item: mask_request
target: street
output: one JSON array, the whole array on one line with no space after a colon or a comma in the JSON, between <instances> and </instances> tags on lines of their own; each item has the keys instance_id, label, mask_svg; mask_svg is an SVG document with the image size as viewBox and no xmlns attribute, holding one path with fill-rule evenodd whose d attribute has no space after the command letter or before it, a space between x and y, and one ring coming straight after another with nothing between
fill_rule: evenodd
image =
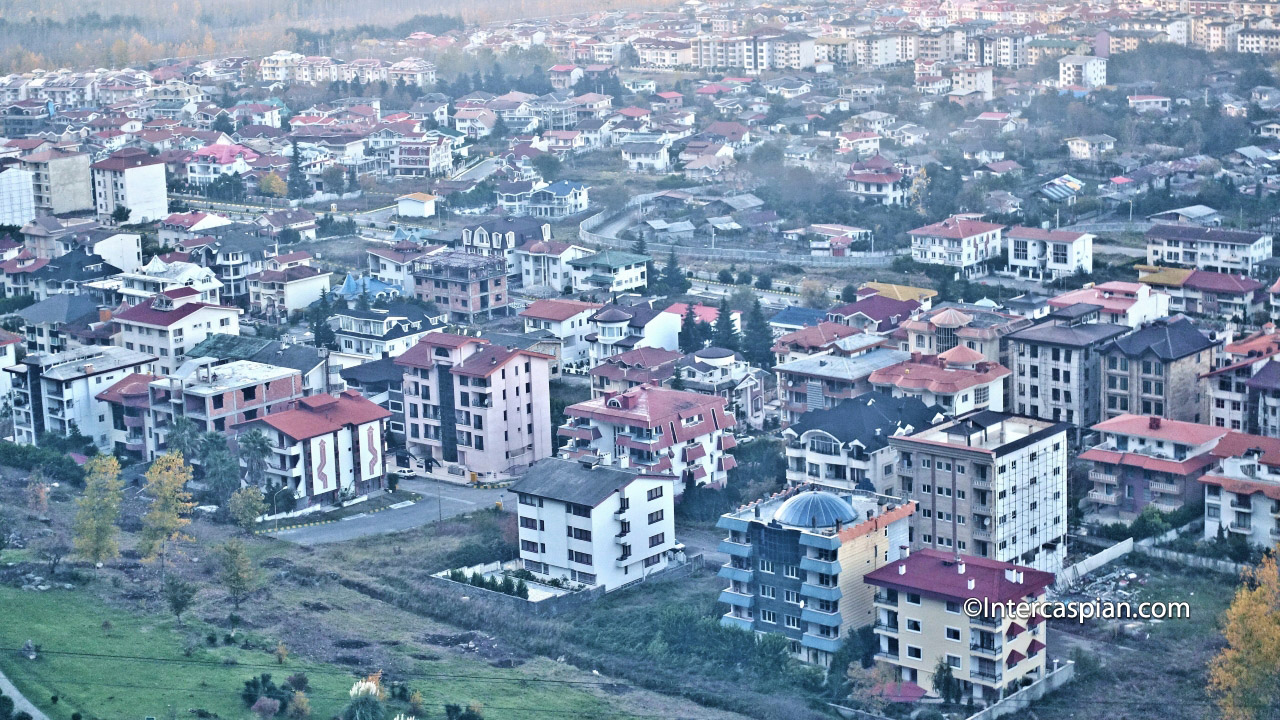
<instances>
[{"instance_id":1,"label":"street","mask_svg":"<svg viewBox=\"0 0 1280 720\"><path fill-rule=\"evenodd\" d=\"M301 545L315 545L340 542L367 536L403 531L432 523L444 518L493 507L495 502L502 502L505 510L513 511L514 495L502 489L484 490L431 480L414 479L401 481L401 488L422 494L422 499L407 507L384 510L375 514L353 516L328 524L293 529L266 534Z\"/></svg>"}]
</instances>

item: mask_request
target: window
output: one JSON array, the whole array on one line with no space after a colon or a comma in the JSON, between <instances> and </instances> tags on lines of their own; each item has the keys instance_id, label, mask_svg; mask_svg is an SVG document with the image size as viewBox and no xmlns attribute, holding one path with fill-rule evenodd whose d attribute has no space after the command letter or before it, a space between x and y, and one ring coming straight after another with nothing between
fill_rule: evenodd
<instances>
[{"instance_id":1,"label":"window","mask_svg":"<svg viewBox=\"0 0 1280 720\"><path fill-rule=\"evenodd\" d=\"M917 633L922 632L921 622L917 619L912 619L908 618L906 621L906 628L908 631Z\"/></svg>"},{"instance_id":2,"label":"window","mask_svg":"<svg viewBox=\"0 0 1280 720\"><path fill-rule=\"evenodd\" d=\"M759 565L759 571L767 573L774 573L774 566L772 562L764 560L760 560Z\"/></svg>"},{"instance_id":3,"label":"window","mask_svg":"<svg viewBox=\"0 0 1280 720\"><path fill-rule=\"evenodd\" d=\"M579 528L567 527L567 536L577 540L590 541L592 537L591 531L589 530Z\"/></svg>"},{"instance_id":4,"label":"window","mask_svg":"<svg viewBox=\"0 0 1280 720\"><path fill-rule=\"evenodd\" d=\"M953 614L961 614L961 604L957 601L946 601L946 612Z\"/></svg>"},{"instance_id":5,"label":"window","mask_svg":"<svg viewBox=\"0 0 1280 720\"><path fill-rule=\"evenodd\" d=\"M921 596L917 593L906 593L906 603L914 605L921 605Z\"/></svg>"},{"instance_id":6,"label":"window","mask_svg":"<svg viewBox=\"0 0 1280 720\"><path fill-rule=\"evenodd\" d=\"M762 622L773 624L777 622L776 612L771 610L761 610L760 618Z\"/></svg>"},{"instance_id":7,"label":"window","mask_svg":"<svg viewBox=\"0 0 1280 720\"><path fill-rule=\"evenodd\" d=\"M593 558L591 554L570 550L568 554L569 556L569 560L576 563L591 566Z\"/></svg>"},{"instance_id":8,"label":"window","mask_svg":"<svg viewBox=\"0 0 1280 720\"><path fill-rule=\"evenodd\" d=\"M651 501L659 498L663 496L663 488L661 486L650 489L647 494L647 499Z\"/></svg>"},{"instance_id":9,"label":"window","mask_svg":"<svg viewBox=\"0 0 1280 720\"><path fill-rule=\"evenodd\" d=\"M665 539L665 533L659 533L654 535L649 538L649 547L651 548L656 547L664 543Z\"/></svg>"},{"instance_id":10,"label":"window","mask_svg":"<svg viewBox=\"0 0 1280 720\"><path fill-rule=\"evenodd\" d=\"M950 627L946 627L945 632L947 640L960 642L961 636L960 628Z\"/></svg>"},{"instance_id":11,"label":"window","mask_svg":"<svg viewBox=\"0 0 1280 720\"><path fill-rule=\"evenodd\" d=\"M915 659L922 659L922 652L921 648L913 646L907 646L907 654L908 658Z\"/></svg>"},{"instance_id":12,"label":"window","mask_svg":"<svg viewBox=\"0 0 1280 720\"><path fill-rule=\"evenodd\" d=\"M661 560L661 555L655 555L647 558L643 561L643 567L647 568L659 564Z\"/></svg>"},{"instance_id":13,"label":"window","mask_svg":"<svg viewBox=\"0 0 1280 720\"><path fill-rule=\"evenodd\" d=\"M769 585L760 585L760 596L771 599L776 598L776 587Z\"/></svg>"},{"instance_id":14,"label":"window","mask_svg":"<svg viewBox=\"0 0 1280 720\"><path fill-rule=\"evenodd\" d=\"M520 516L520 527L527 529L532 529L536 530L538 526L538 522L535 518Z\"/></svg>"},{"instance_id":15,"label":"window","mask_svg":"<svg viewBox=\"0 0 1280 720\"><path fill-rule=\"evenodd\" d=\"M784 568L784 573L786 577L796 579L800 578L800 569L798 566L786 565Z\"/></svg>"},{"instance_id":16,"label":"window","mask_svg":"<svg viewBox=\"0 0 1280 720\"><path fill-rule=\"evenodd\" d=\"M800 629L800 618L796 616L784 615L785 625L787 628L796 629Z\"/></svg>"},{"instance_id":17,"label":"window","mask_svg":"<svg viewBox=\"0 0 1280 720\"><path fill-rule=\"evenodd\" d=\"M664 515L664 511L660 509L660 510L655 511L648 514L648 523L653 524L659 522L663 519Z\"/></svg>"},{"instance_id":18,"label":"window","mask_svg":"<svg viewBox=\"0 0 1280 720\"><path fill-rule=\"evenodd\" d=\"M948 654L946 657L946 661L949 666L958 670L961 666L961 659L959 656Z\"/></svg>"},{"instance_id":19,"label":"window","mask_svg":"<svg viewBox=\"0 0 1280 720\"><path fill-rule=\"evenodd\" d=\"M525 540L521 540L521 551L535 553L539 552L539 544L533 541Z\"/></svg>"},{"instance_id":20,"label":"window","mask_svg":"<svg viewBox=\"0 0 1280 720\"><path fill-rule=\"evenodd\" d=\"M790 590L784 590L784 601L793 604L800 604L800 597L798 592Z\"/></svg>"}]
</instances>

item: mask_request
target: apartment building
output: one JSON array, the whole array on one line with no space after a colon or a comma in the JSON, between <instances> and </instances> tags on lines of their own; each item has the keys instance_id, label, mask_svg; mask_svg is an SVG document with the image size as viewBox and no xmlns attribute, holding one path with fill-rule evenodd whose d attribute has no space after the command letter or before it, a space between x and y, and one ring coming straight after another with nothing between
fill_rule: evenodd
<instances>
[{"instance_id":1,"label":"apartment building","mask_svg":"<svg viewBox=\"0 0 1280 720\"><path fill-rule=\"evenodd\" d=\"M776 359L776 364L781 364L807 356L828 352L834 347L836 343L844 338L859 334L863 330L844 323L822 320L820 315L810 324L778 336L771 350ZM782 310L784 314L792 308Z\"/></svg>"},{"instance_id":2,"label":"apartment building","mask_svg":"<svg viewBox=\"0 0 1280 720\"><path fill-rule=\"evenodd\" d=\"M1101 522L1132 522L1148 505L1168 513L1200 498L1201 491L1197 481L1215 461L1212 451L1230 431L1224 428L1167 419L1154 415L1123 414L1103 421L1092 428L1100 437L1099 443L1080 455L1080 459L1094 464L1088 478L1094 483L1087 497L1088 507L1086 518Z\"/></svg>"},{"instance_id":3,"label":"apartment building","mask_svg":"<svg viewBox=\"0 0 1280 720\"><path fill-rule=\"evenodd\" d=\"M1021 619L1012 614L970 617L964 613L965 602L975 599L994 605L1042 600L1054 577L1052 572L965 554L925 549L866 574L865 582L877 589L874 599L876 611L877 663L889 667L898 681L914 696L934 695L933 674L939 660L944 660L961 686L964 697L989 705L1020 689L1024 683L1043 677L1047 669L1047 625L1042 615Z\"/></svg>"},{"instance_id":4,"label":"apartment building","mask_svg":"<svg viewBox=\"0 0 1280 720\"><path fill-rule=\"evenodd\" d=\"M6 162L10 164L0 164L0 225L23 226L35 219L36 215L34 184L34 175L31 171L23 169L19 163Z\"/></svg>"},{"instance_id":5,"label":"apartment building","mask_svg":"<svg viewBox=\"0 0 1280 720\"><path fill-rule=\"evenodd\" d=\"M516 272L526 290L545 288L558 293L570 292L574 289L574 273L570 263L593 254L590 250L573 244L541 240L527 242L514 250Z\"/></svg>"},{"instance_id":6,"label":"apartment building","mask_svg":"<svg viewBox=\"0 0 1280 720\"><path fill-rule=\"evenodd\" d=\"M230 224L210 229L207 235L181 243L184 249L189 252L191 261L212 270L223 284L221 295L224 302L247 308L250 294L248 277L264 269L266 261L278 254L275 239L258 234L260 230L254 225Z\"/></svg>"},{"instance_id":7,"label":"apartment building","mask_svg":"<svg viewBox=\"0 0 1280 720\"><path fill-rule=\"evenodd\" d=\"M859 334L850 336L834 344L832 351L794 359L775 366L778 391L782 404L784 426L798 421L803 414L809 411L833 407L842 401L862 394L872 389L869 377L876 371L909 360L912 354L902 350L894 349L887 339L872 335Z\"/></svg>"},{"instance_id":8,"label":"apartment building","mask_svg":"<svg viewBox=\"0 0 1280 720\"><path fill-rule=\"evenodd\" d=\"M58 149L48 149L22 157L22 167L33 174L34 200L36 208L55 216L94 209L93 185L91 180L90 159L89 154Z\"/></svg>"},{"instance_id":9,"label":"apartment building","mask_svg":"<svg viewBox=\"0 0 1280 720\"><path fill-rule=\"evenodd\" d=\"M1252 275L1258 271L1259 264L1270 259L1273 251L1273 235L1258 231L1232 230L1188 225L1156 224L1146 231L1147 263L1153 265L1172 265L1222 273Z\"/></svg>"},{"instance_id":10,"label":"apartment building","mask_svg":"<svg viewBox=\"0 0 1280 720\"><path fill-rule=\"evenodd\" d=\"M668 350L660 348L645 347L613 355L590 369L592 398L624 392L640 385L669 387L676 372L676 365L686 356L677 350Z\"/></svg>"},{"instance_id":11,"label":"apartment building","mask_svg":"<svg viewBox=\"0 0 1280 720\"><path fill-rule=\"evenodd\" d=\"M300 398L293 408L250 419L236 427L237 436L256 430L262 431L268 439L272 452L267 464L268 487L292 490L297 509L335 504L383 488L386 471L385 434L390 413L351 389L336 395L325 393Z\"/></svg>"},{"instance_id":12,"label":"apartment building","mask_svg":"<svg viewBox=\"0 0 1280 720\"><path fill-rule=\"evenodd\" d=\"M920 504L912 523L912 547L975 555L1004 562L1016 561L1049 572L1060 572L1066 555L1067 485L1067 424L981 410L913 434L890 437L889 443L899 451L899 495Z\"/></svg>"},{"instance_id":13,"label":"apartment building","mask_svg":"<svg viewBox=\"0 0 1280 720\"><path fill-rule=\"evenodd\" d=\"M1179 315L1154 321L1105 343L1098 349L1103 357L1104 379L1102 417L1111 418L1130 413L1160 416L1175 420L1199 423L1205 415L1199 378L1212 368L1216 349L1221 343L1205 334L1186 318Z\"/></svg>"},{"instance_id":14,"label":"apartment building","mask_svg":"<svg viewBox=\"0 0 1280 720\"><path fill-rule=\"evenodd\" d=\"M979 352L989 362L1012 368L1008 335L1031 325L1033 321L1020 316L994 310L985 306L954 303L942 303L901 323L899 331L893 334L901 350L926 355L939 355L959 346Z\"/></svg>"},{"instance_id":15,"label":"apartment building","mask_svg":"<svg viewBox=\"0 0 1280 720\"><path fill-rule=\"evenodd\" d=\"M147 421L149 417L149 385L158 377L145 373L131 373L95 395L95 399L108 404L111 415L111 423L107 435L110 452L121 458L127 458L133 461L143 461L146 457Z\"/></svg>"},{"instance_id":16,"label":"apartment building","mask_svg":"<svg viewBox=\"0 0 1280 720\"><path fill-rule=\"evenodd\" d=\"M184 358L186 349L202 341L211 333L238 334L240 309L218 305L213 305L199 301L200 292L190 286L162 292L149 299L114 314L112 319L122 329L118 343L128 350L136 350L158 356L153 371L160 375L168 375L176 370Z\"/></svg>"},{"instance_id":17,"label":"apartment building","mask_svg":"<svg viewBox=\"0 0 1280 720\"><path fill-rule=\"evenodd\" d=\"M202 432L226 433L241 423L293 407L296 401L304 396L302 374L296 369L247 360L218 363L215 358L193 358L175 372L161 377L150 384L149 408L147 422L147 459L152 460L169 450L167 440L174 418L186 417Z\"/></svg>"},{"instance_id":18,"label":"apartment building","mask_svg":"<svg viewBox=\"0 0 1280 720\"><path fill-rule=\"evenodd\" d=\"M1058 84L1059 88L1077 88L1092 89L1106 85L1107 79L1107 59L1102 57L1081 55L1066 55L1058 59L1059 77Z\"/></svg>"},{"instance_id":19,"label":"apartment building","mask_svg":"<svg viewBox=\"0 0 1280 720\"><path fill-rule=\"evenodd\" d=\"M330 350L309 345L291 344L263 337L214 333L207 336L205 340L189 348L186 354L189 359L211 358L215 366L241 360L247 360L281 368L290 368L300 373L302 378L302 395L307 396L323 393L337 393L345 388L339 361Z\"/></svg>"},{"instance_id":20,"label":"apartment building","mask_svg":"<svg viewBox=\"0 0 1280 720\"><path fill-rule=\"evenodd\" d=\"M794 488L723 515L716 526L729 532L718 548L731 559L718 572L729 584L718 599L729 608L720 620L723 625L759 633L777 633L787 638L789 653L796 659L826 668L849 635L874 623L873 592L863 581L872 571L898 561L908 544L908 521L916 504L865 492L836 493L809 488Z\"/></svg>"},{"instance_id":21,"label":"apartment building","mask_svg":"<svg viewBox=\"0 0 1280 720\"><path fill-rule=\"evenodd\" d=\"M1171 296L1167 293L1141 282L1110 281L1099 284L1087 284L1083 288L1067 292L1049 299L1048 303L1051 308L1062 310L1082 304L1099 306L1099 320L1135 328L1159 319L1169 317Z\"/></svg>"},{"instance_id":22,"label":"apartment building","mask_svg":"<svg viewBox=\"0 0 1280 720\"><path fill-rule=\"evenodd\" d=\"M166 166L163 159L151 155L143 148L128 148L119 150L91 165L94 193L97 215L100 221L111 221L118 208L126 208L130 211L126 222L133 224L154 222L169 216L166 177Z\"/></svg>"},{"instance_id":23,"label":"apartment building","mask_svg":"<svg viewBox=\"0 0 1280 720\"><path fill-rule=\"evenodd\" d=\"M1186 268L1165 268L1146 266L1139 269L1139 282L1154 287L1169 295L1170 312L1210 318L1227 318L1239 323L1250 323L1257 313L1263 312L1268 299L1265 284L1251 277Z\"/></svg>"},{"instance_id":24,"label":"apartment building","mask_svg":"<svg viewBox=\"0 0 1280 720\"><path fill-rule=\"evenodd\" d=\"M790 487L809 484L839 492L859 490L890 496L897 491L897 450L887 442L890 436L917 432L942 421L947 415L941 407L927 405L916 397L894 397L886 393L872 391L841 402L830 408L808 412L782 432L787 463L786 478Z\"/></svg>"},{"instance_id":25,"label":"apartment building","mask_svg":"<svg viewBox=\"0 0 1280 720\"><path fill-rule=\"evenodd\" d=\"M394 360L402 368L407 450L414 460L414 470L427 474L435 466L457 466L475 476L493 477L520 470L552 454L549 388L549 359L546 354L492 344L483 339L445 333L431 333Z\"/></svg>"},{"instance_id":26,"label":"apartment building","mask_svg":"<svg viewBox=\"0 0 1280 720\"><path fill-rule=\"evenodd\" d=\"M588 354L592 368L605 359L623 352L644 347L653 347L671 350L678 348L678 339L682 318L677 314L666 312L650 303L640 303L629 307L610 303L605 305L590 317L591 331L584 337L588 344Z\"/></svg>"},{"instance_id":27,"label":"apartment building","mask_svg":"<svg viewBox=\"0 0 1280 720\"><path fill-rule=\"evenodd\" d=\"M1000 254L1003 247L1002 232L1005 226L971 219L955 215L941 222L908 231L911 238L912 259L920 263L945 266L955 268L960 275L966 279L986 275L988 262Z\"/></svg>"},{"instance_id":28,"label":"apartment building","mask_svg":"<svg viewBox=\"0 0 1280 720\"><path fill-rule=\"evenodd\" d=\"M1080 273L1091 273L1093 266L1093 234L1068 231L1012 226L1005 231L1005 237L1008 241L1007 252L1009 267L1018 277L1036 280L1052 280Z\"/></svg>"},{"instance_id":29,"label":"apartment building","mask_svg":"<svg viewBox=\"0 0 1280 720\"><path fill-rule=\"evenodd\" d=\"M543 580L558 579L611 591L642 580L684 557L683 546L677 541L674 520L675 479L669 476L658 476L602 465L597 457L587 456L574 461L547 457L533 464L510 490L518 497L519 549L522 566Z\"/></svg>"},{"instance_id":30,"label":"apartment building","mask_svg":"<svg viewBox=\"0 0 1280 720\"><path fill-rule=\"evenodd\" d=\"M370 277L388 285L395 286L403 292L409 292L414 286L414 265L420 260L430 255L445 252L448 246L443 245L423 245L408 239L402 239L391 248L379 247L366 249L367 268Z\"/></svg>"},{"instance_id":31,"label":"apartment building","mask_svg":"<svg viewBox=\"0 0 1280 720\"><path fill-rule=\"evenodd\" d=\"M444 252L428 256L417 263L414 294L422 300L433 302L446 313L448 321L472 324L480 317L491 319L496 315L506 315L508 306L507 283L508 267L506 258L458 252Z\"/></svg>"},{"instance_id":32,"label":"apartment building","mask_svg":"<svg viewBox=\"0 0 1280 720\"><path fill-rule=\"evenodd\" d=\"M936 356L913 355L909 360L874 371L867 380L873 388L896 397L916 397L928 405L938 405L949 415L957 415L980 409L1003 411L1006 403L1004 394L1005 380L1011 373L1010 369L998 364L989 362L977 351L960 345Z\"/></svg>"},{"instance_id":33,"label":"apartment building","mask_svg":"<svg viewBox=\"0 0 1280 720\"><path fill-rule=\"evenodd\" d=\"M461 247L464 252L490 257L500 257L506 262L509 274L519 274L515 249L526 244L536 242L549 242L551 238L551 225L545 221L527 217L504 216L464 227L461 232Z\"/></svg>"},{"instance_id":34,"label":"apartment building","mask_svg":"<svg viewBox=\"0 0 1280 720\"><path fill-rule=\"evenodd\" d=\"M15 442L24 445L35 445L46 432L65 438L75 427L103 451L112 449L112 413L107 403L96 396L128 375L145 371L156 358L152 354L110 346L80 347L56 353L37 352L26 355L19 364L3 368L9 373L13 392L12 411Z\"/></svg>"},{"instance_id":35,"label":"apartment building","mask_svg":"<svg viewBox=\"0 0 1280 720\"><path fill-rule=\"evenodd\" d=\"M534 301L518 315L524 320L524 331L528 333L544 331L561 341L561 359L565 368L586 369L590 363L590 346L585 337L592 332L591 317L600 310L602 304L566 299L542 299Z\"/></svg>"},{"instance_id":36,"label":"apartment building","mask_svg":"<svg viewBox=\"0 0 1280 720\"><path fill-rule=\"evenodd\" d=\"M642 291L649 286L648 265L652 259L648 256L616 250L603 250L603 251L569 260L568 264L572 272L573 290L581 292L596 290L611 293Z\"/></svg>"},{"instance_id":37,"label":"apartment building","mask_svg":"<svg viewBox=\"0 0 1280 720\"><path fill-rule=\"evenodd\" d=\"M328 294L330 287L330 273L311 266L311 257L309 253L297 252L268 259L263 270L246 277L249 293L249 307L252 312L275 324L285 324L298 317L312 305Z\"/></svg>"},{"instance_id":38,"label":"apartment building","mask_svg":"<svg viewBox=\"0 0 1280 720\"><path fill-rule=\"evenodd\" d=\"M1264 400L1266 377L1262 377L1256 387L1249 385L1280 352L1280 339L1273 324L1269 323L1259 331L1234 341L1229 334L1224 339L1224 344L1213 360L1213 369L1201 376L1206 407L1205 423L1238 431L1268 435L1273 433L1263 432ZM1273 426L1277 423L1273 421L1267 425Z\"/></svg>"},{"instance_id":39,"label":"apartment building","mask_svg":"<svg viewBox=\"0 0 1280 720\"><path fill-rule=\"evenodd\" d=\"M222 285L212 270L192 263L176 260L166 263L158 255L152 257L147 264L133 271L120 273L100 281L86 282L83 287L105 304L117 307L122 304L136 305L166 291L191 288L197 291L196 301L213 305L219 304Z\"/></svg>"},{"instance_id":40,"label":"apartment building","mask_svg":"<svg viewBox=\"0 0 1280 720\"><path fill-rule=\"evenodd\" d=\"M1205 514L1204 539L1213 539L1222 534L1242 535L1252 545L1263 548L1272 548L1280 539L1280 439L1231 432L1220 441L1215 452L1226 456L1198 479L1204 490Z\"/></svg>"},{"instance_id":41,"label":"apartment building","mask_svg":"<svg viewBox=\"0 0 1280 720\"><path fill-rule=\"evenodd\" d=\"M727 401L721 397L641 385L625 392L594 398L565 408L567 420L557 431L558 436L569 439L560 451L562 457L572 458L587 454L598 456L602 463L625 468L638 468L644 473L670 476L677 479L675 493L682 494L686 486L695 484L723 487L736 460L725 452L737 444L731 431L737 421L726 409Z\"/></svg>"},{"instance_id":42,"label":"apartment building","mask_svg":"<svg viewBox=\"0 0 1280 720\"><path fill-rule=\"evenodd\" d=\"M1079 447L1085 430L1101 420L1102 345L1129 332L1129 326L1098 322L1101 310L1097 305L1082 303L1051 311L1044 322L1016 331L1008 336L1014 363L1013 394L1008 409L1017 414L1074 425L1070 437L1074 446Z\"/></svg>"}]
</instances>

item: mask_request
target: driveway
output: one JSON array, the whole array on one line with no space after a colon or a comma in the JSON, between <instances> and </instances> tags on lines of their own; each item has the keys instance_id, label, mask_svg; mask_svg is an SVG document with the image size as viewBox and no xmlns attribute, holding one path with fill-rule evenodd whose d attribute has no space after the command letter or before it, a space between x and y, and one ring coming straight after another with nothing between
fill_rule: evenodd
<instances>
[{"instance_id":1,"label":"driveway","mask_svg":"<svg viewBox=\"0 0 1280 720\"><path fill-rule=\"evenodd\" d=\"M19 692L3 673L0 673L0 692L9 697L14 701L14 706L15 714L18 712L25 712L31 715L34 720L50 720L47 716ZM12 657L19 657L16 654ZM26 660L25 655L22 660Z\"/></svg>"},{"instance_id":2,"label":"driveway","mask_svg":"<svg viewBox=\"0 0 1280 720\"><path fill-rule=\"evenodd\" d=\"M315 545L341 542L367 536L397 532L423 526L445 518L492 507L495 502L502 502L505 510L513 511L514 495L502 489L485 490L436 481L435 480L403 480L400 487L422 494L422 499L407 507L383 510L375 514L350 516L339 521L321 525L291 529L269 534L280 539L302 545Z\"/></svg>"}]
</instances>

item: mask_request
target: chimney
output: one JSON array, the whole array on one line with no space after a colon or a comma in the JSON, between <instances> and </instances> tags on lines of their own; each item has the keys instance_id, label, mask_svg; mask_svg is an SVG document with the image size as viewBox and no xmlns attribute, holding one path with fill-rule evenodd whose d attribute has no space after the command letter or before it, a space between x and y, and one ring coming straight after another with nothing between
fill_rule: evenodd
<instances>
[{"instance_id":1,"label":"chimney","mask_svg":"<svg viewBox=\"0 0 1280 720\"><path fill-rule=\"evenodd\" d=\"M899 545L900 550L900 554L902 559L907 559L910 555L910 545Z\"/></svg>"},{"instance_id":2,"label":"chimney","mask_svg":"<svg viewBox=\"0 0 1280 720\"><path fill-rule=\"evenodd\" d=\"M1149 419L1149 429L1154 430L1160 429L1161 425L1161 417L1157 416L1151 416Z\"/></svg>"},{"instance_id":3,"label":"chimney","mask_svg":"<svg viewBox=\"0 0 1280 720\"><path fill-rule=\"evenodd\" d=\"M901 575L905 575L906 571L906 567L905 564L899 564L898 569L898 574Z\"/></svg>"},{"instance_id":4,"label":"chimney","mask_svg":"<svg viewBox=\"0 0 1280 720\"><path fill-rule=\"evenodd\" d=\"M112 317L112 311L108 308L100 308L98 311L99 322L109 322Z\"/></svg>"},{"instance_id":5,"label":"chimney","mask_svg":"<svg viewBox=\"0 0 1280 720\"><path fill-rule=\"evenodd\" d=\"M1016 583L1016 572L1013 568L1008 568L1004 570L1004 575L1007 582Z\"/></svg>"},{"instance_id":6,"label":"chimney","mask_svg":"<svg viewBox=\"0 0 1280 720\"><path fill-rule=\"evenodd\" d=\"M1016 573L1016 583L1022 584L1024 580L1024 572L1019 569Z\"/></svg>"},{"instance_id":7,"label":"chimney","mask_svg":"<svg viewBox=\"0 0 1280 720\"><path fill-rule=\"evenodd\" d=\"M975 579L971 577L967 581L967 590L975 590Z\"/></svg>"},{"instance_id":8,"label":"chimney","mask_svg":"<svg viewBox=\"0 0 1280 720\"><path fill-rule=\"evenodd\" d=\"M966 571L966 564L962 561L958 563L957 568L958 574L964 575Z\"/></svg>"}]
</instances>

